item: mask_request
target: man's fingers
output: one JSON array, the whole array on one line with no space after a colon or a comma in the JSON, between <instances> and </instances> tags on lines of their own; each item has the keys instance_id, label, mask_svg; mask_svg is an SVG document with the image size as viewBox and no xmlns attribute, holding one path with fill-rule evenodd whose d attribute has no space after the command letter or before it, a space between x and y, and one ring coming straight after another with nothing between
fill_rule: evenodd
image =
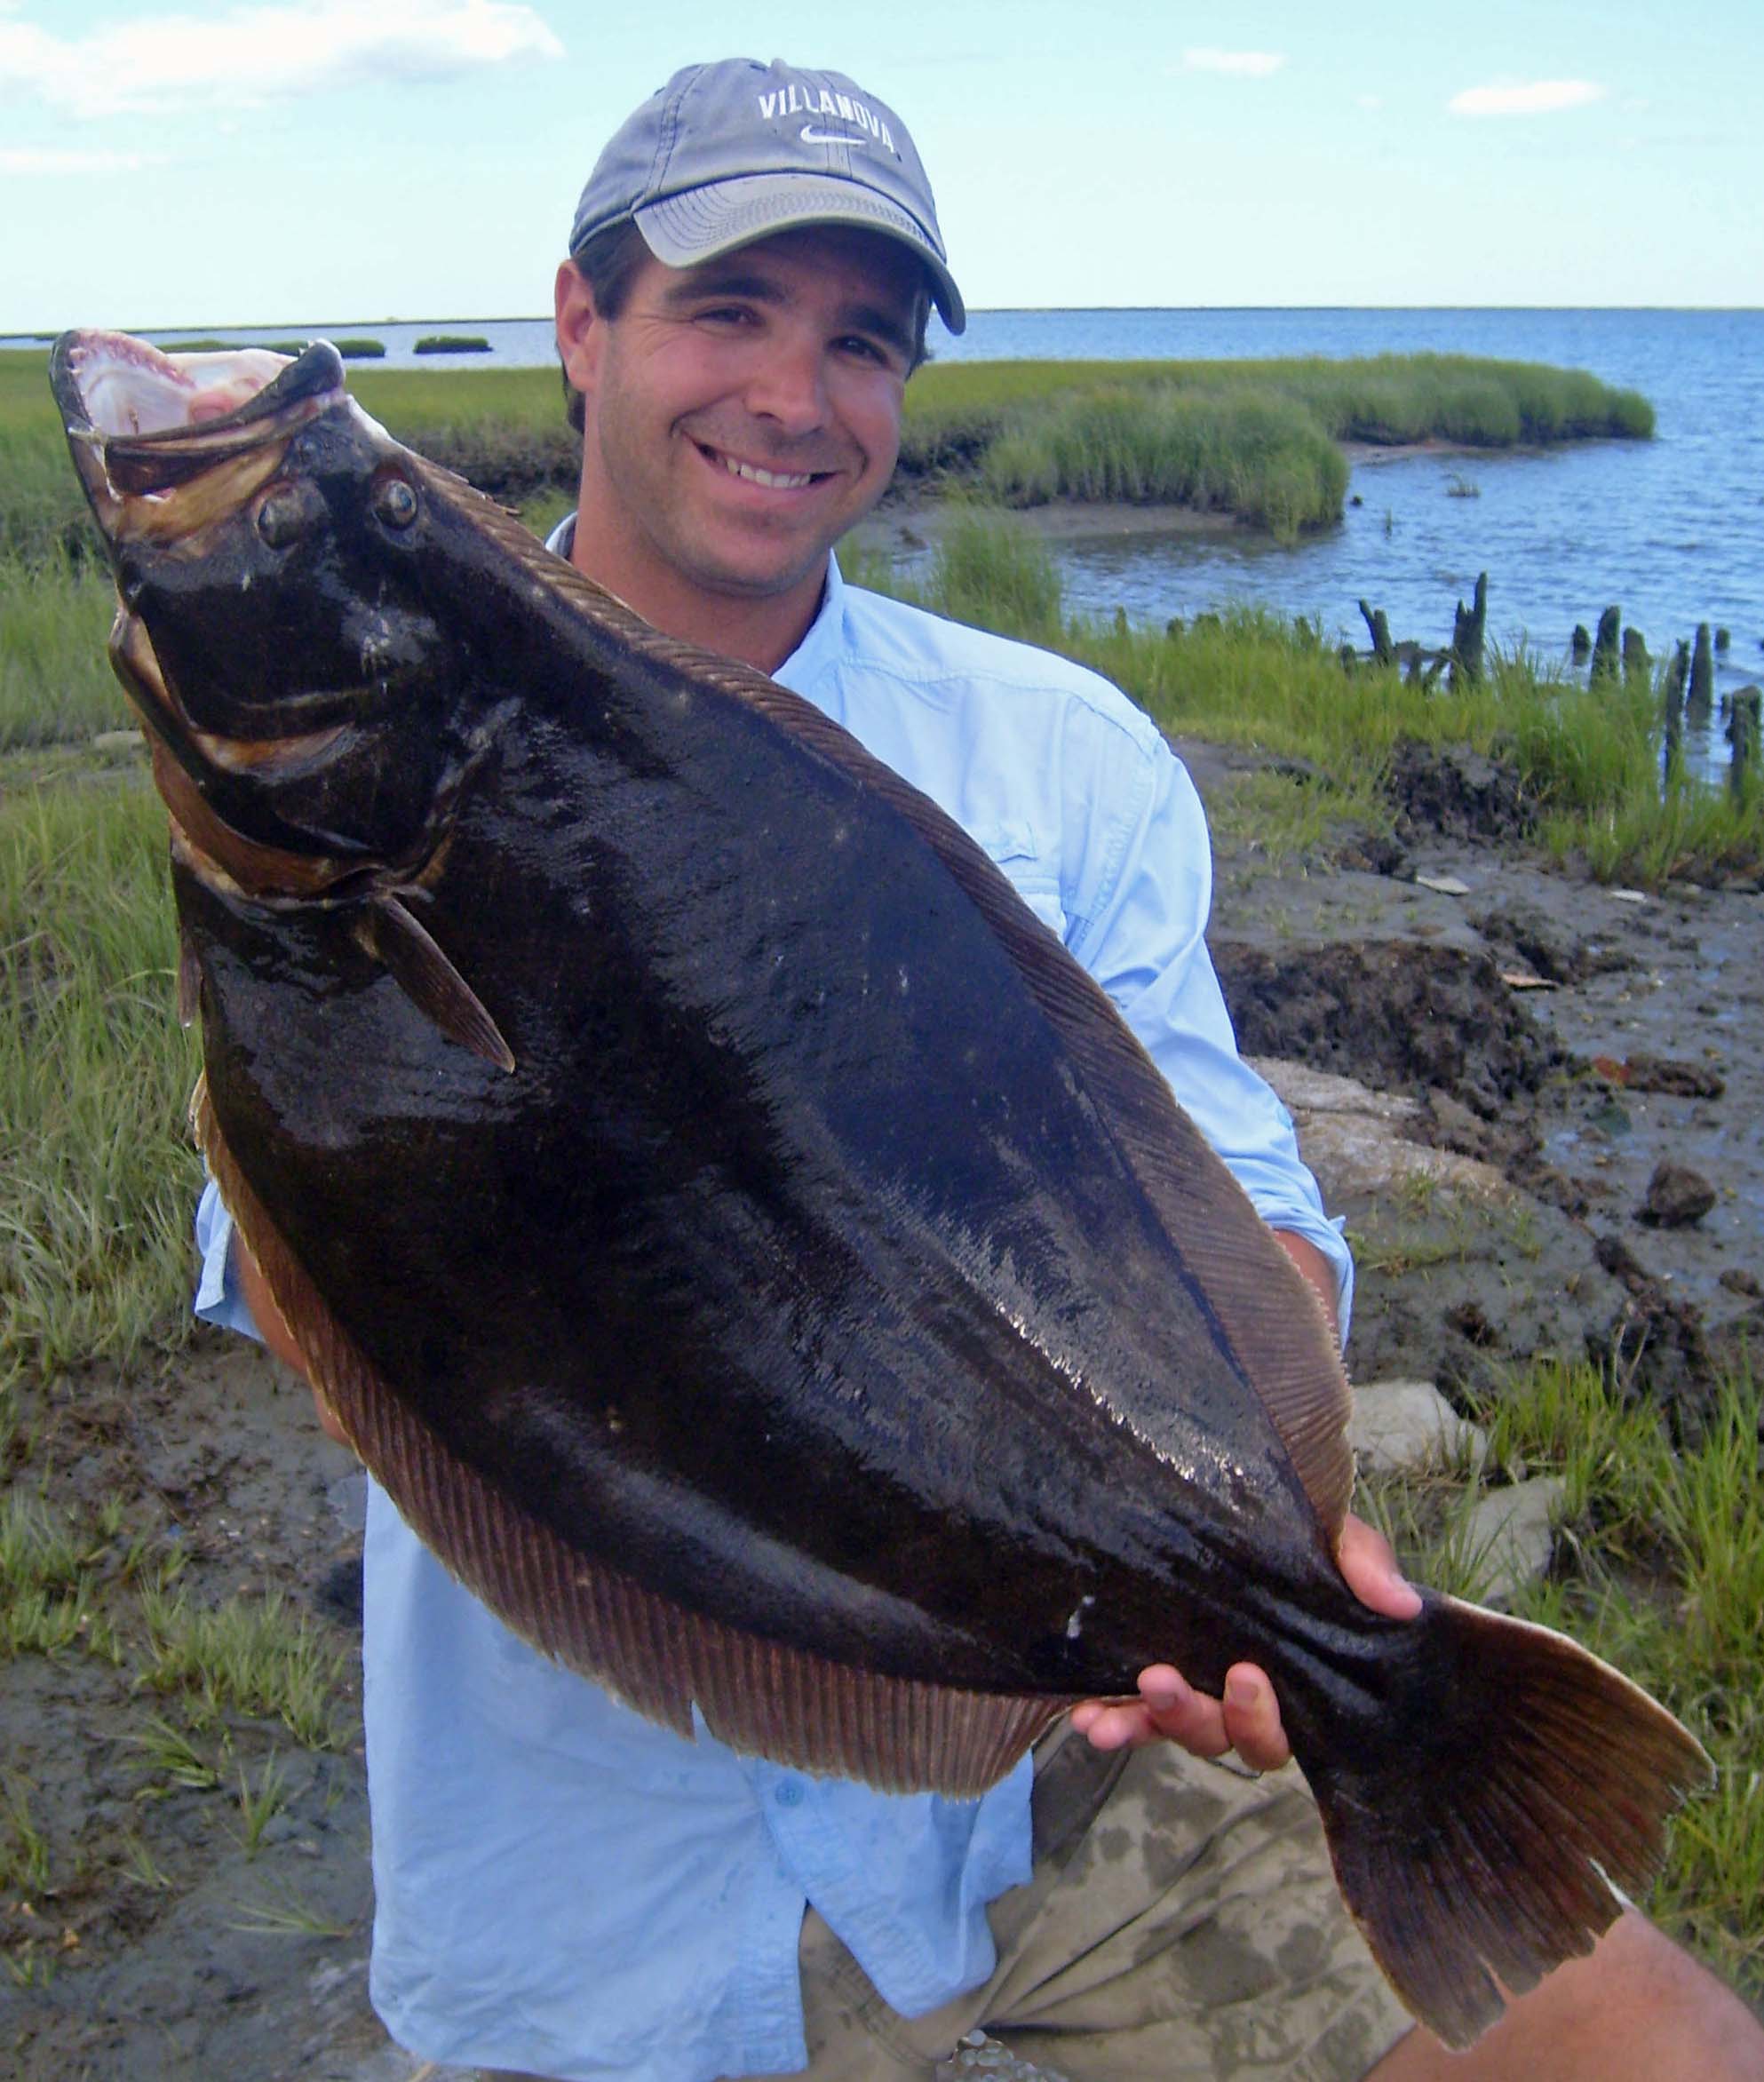
<instances>
[{"instance_id":1,"label":"man's fingers","mask_svg":"<svg viewBox=\"0 0 1764 2082\"><path fill-rule=\"evenodd\" d=\"M1223 1728L1230 1746L1251 1770L1280 1769L1291 1758L1291 1749L1285 1738L1273 1688L1264 1673L1252 1664L1235 1665L1227 1674L1222 1707Z\"/></svg>"},{"instance_id":2,"label":"man's fingers","mask_svg":"<svg viewBox=\"0 0 1764 2082\"><path fill-rule=\"evenodd\" d=\"M1350 1588L1363 1604L1388 1617L1402 1619L1413 1618L1422 1609L1421 1594L1402 1577L1391 1547L1384 1537L1364 1521L1350 1514L1345 1521L1337 1549L1337 1562Z\"/></svg>"},{"instance_id":3,"label":"man's fingers","mask_svg":"<svg viewBox=\"0 0 1764 2082\"><path fill-rule=\"evenodd\" d=\"M1172 1665L1153 1665L1141 1673L1138 1681L1145 1719L1152 1734L1175 1742L1193 1754L1207 1757L1221 1755L1230 1745L1220 1702L1196 1691Z\"/></svg>"}]
</instances>

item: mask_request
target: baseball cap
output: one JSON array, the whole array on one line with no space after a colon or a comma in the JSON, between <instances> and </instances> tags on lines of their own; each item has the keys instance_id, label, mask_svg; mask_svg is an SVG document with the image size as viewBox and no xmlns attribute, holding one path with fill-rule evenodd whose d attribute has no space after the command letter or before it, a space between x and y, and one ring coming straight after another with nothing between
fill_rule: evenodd
<instances>
[{"instance_id":1,"label":"baseball cap","mask_svg":"<svg viewBox=\"0 0 1764 2082\"><path fill-rule=\"evenodd\" d=\"M878 231L909 247L926 269L934 302L950 333L965 329L965 304L948 269L930 185L905 126L893 111L840 74L747 60L728 60L681 69L622 125L600 155L577 204L568 249L576 255L592 236L624 221L634 220L654 256L671 266L688 267L779 231L830 223Z\"/></svg>"}]
</instances>

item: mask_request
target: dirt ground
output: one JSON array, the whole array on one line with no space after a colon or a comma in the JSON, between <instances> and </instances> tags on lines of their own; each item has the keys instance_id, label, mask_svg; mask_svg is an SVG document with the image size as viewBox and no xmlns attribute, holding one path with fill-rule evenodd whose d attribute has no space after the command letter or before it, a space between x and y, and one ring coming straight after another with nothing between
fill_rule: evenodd
<instances>
[{"instance_id":1,"label":"dirt ground","mask_svg":"<svg viewBox=\"0 0 1764 2082\"><path fill-rule=\"evenodd\" d=\"M1398 845L1347 842L1339 863L1296 877L1267 874L1251 842L1228 848L1220 860L1212 943L1245 1053L1270 1060L1294 1107L1332 1210L1345 1216L1363 1261L1349 1361L1357 1379L1426 1376L1452 1390L1539 1349L1613 1354L1636 1387L1693 1417L1723 1350L1749 1331L1764 1339L1764 903L1757 888L1673 889L1641 902L1548 868L1522 838L1522 811L1499 773L1474 763L1420 759L1403 782L1406 819ZM235 1786L162 1786L144 1803L140 1742L146 1703L78 1655L14 1659L0 1692L0 1753L31 1788L32 1826L82 1852L41 1888L8 1887L0 1917L7 1959L35 1963L0 1983L0 2066L31 2082L440 2082L440 2073L387 2044L365 2001L370 1886L357 1700L346 1685L335 1750L299 1749L273 1726L236 1729L238 1753L253 1771L279 1756L286 1804L248 1848ZM123 1376L96 1372L36 1394L31 1465L52 1496L123 1498L132 1524L185 1557L180 1583L196 1601L275 1587L336 1647L354 1650L362 1484L346 1455L317 1433L307 1397L256 1350L204 1331L178 1361ZM1184 746L1204 798L1223 801L1244 760L1204 746ZM1383 1103L1299 1077L1292 1065L1355 1081ZM1697 1175L1652 1186L1663 1164Z\"/></svg>"}]
</instances>

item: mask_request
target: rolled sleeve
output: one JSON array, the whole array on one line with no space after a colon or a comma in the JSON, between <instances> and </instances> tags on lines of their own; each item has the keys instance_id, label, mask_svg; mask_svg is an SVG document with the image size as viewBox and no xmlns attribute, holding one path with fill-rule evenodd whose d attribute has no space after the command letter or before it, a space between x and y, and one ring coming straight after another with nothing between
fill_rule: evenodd
<instances>
[{"instance_id":1,"label":"rolled sleeve","mask_svg":"<svg viewBox=\"0 0 1764 2082\"><path fill-rule=\"evenodd\" d=\"M1204 941L1212 894L1211 850L1204 814L1189 775L1174 756L1159 750L1153 778L1119 852L1120 867L1101 903L1073 934L1072 948L1114 1000L1183 1106L1270 1227L1297 1236L1321 1251L1334 1270L1340 1333L1345 1342L1351 1312L1354 1266L1339 1225L1327 1218L1316 1182L1300 1157L1291 1117L1275 1093L1239 1056L1229 1017Z\"/></svg>"}]
</instances>

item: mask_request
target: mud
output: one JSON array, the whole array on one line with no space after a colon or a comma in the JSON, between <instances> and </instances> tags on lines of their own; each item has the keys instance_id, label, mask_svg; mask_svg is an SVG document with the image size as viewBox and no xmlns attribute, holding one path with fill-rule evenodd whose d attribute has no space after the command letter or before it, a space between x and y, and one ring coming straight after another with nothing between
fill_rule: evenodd
<instances>
[{"instance_id":1,"label":"mud","mask_svg":"<svg viewBox=\"0 0 1764 2082\"><path fill-rule=\"evenodd\" d=\"M1420 757L1398 767L1400 843L1346 845L1338 859L1275 878L1248 849L1219 859L1212 943L1246 1052L1272 1059L1333 1211L1346 1219L1361 1265L1348 1360L1358 1379L1426 1375L1461 1395L1539 1350L1610 1355L1632 1387L1692 1425L1717 1368L1746 1339L1764 1347L1764 900L1756 890L1675 888L1633 904L1528 850L1524 805L1494 763ZM12 1661L0 1693L0 1747L52 1854L47 1885L22 1885L16 1861L0 1899L0 2069L34 2082L445 2082L385 2039L365 1999L370 1887L357 1699L343 1687L335 1749L303 1750L274 1721L229 1716L220 1784L182 1788L143 1769L142 1729L162 1703L131 1691L128 1672L71 1653ZM182 1556L179 1588L210 1605L239 1590L279 1589L330 1642L354 1649L360 1478L315 1428L307 1396L256 1350L205 1331L168 1363L26 1387L11 1472L89 1511L115 1498L149 1554ZM1706 1212L1675 1223L1641 1219L1662 1164L1694 1171L1714 1188ZM254 1848L245 1844L236 1775L256 1778L274 1756L287 1776L287 1801ZM1245 755L1184 746L1205 799L1222 800ZM1416 875L1466 886L1462 895L1426 888Z\"/></svg>"}]
</instances>

